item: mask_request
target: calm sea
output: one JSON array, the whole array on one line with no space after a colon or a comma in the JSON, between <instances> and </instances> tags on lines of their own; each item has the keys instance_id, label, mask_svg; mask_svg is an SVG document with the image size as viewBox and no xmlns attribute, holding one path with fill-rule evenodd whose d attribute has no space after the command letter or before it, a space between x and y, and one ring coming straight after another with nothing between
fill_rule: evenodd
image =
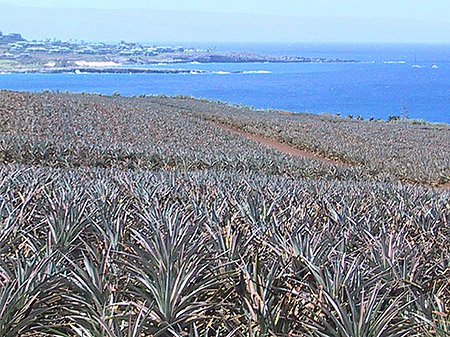
<instances>
[{"instance_id":1,"label":"calm sea","mask_svg":"<svg viewBox=\"0 0 450 337\"><path fill-rule=\"evenodd\" d=\"M27 74L20 75L0 74L0 89L33 91L54 90L110 94L117 92L126 96L145 94L187 95L264 108L284 109L296 112L328 113L387 119L389 115L401 115L405 110L410 118L424 119L428 121L450 123L450 45L378 45L308 44L207 44L202 46L197 43L196 47L211 47L218 51L245 51L263 54L349 59L361 61L357 63L291 64L273 64L261 63L233 64L229 63L205 64L148 65L157 68L175 68L212 71L212 74L113 74L109 75L89 74L67 74L49 75Z\"/></svg>"}]
</instances>

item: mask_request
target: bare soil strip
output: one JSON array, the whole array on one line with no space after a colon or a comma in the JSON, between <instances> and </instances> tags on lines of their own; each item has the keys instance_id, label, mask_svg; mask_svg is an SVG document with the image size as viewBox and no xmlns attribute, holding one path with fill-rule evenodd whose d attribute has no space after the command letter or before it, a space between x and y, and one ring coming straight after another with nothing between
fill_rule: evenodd
<instances>
[{"instance_id":1,"label":"bare soil strip","mask_svg":"<svg viewBox=\"0 0 450 337\"><path fill-rule=\"evenodd\" d=\"M323 163L345 167L350 167L348 164L327 158L318 156L314 153L299 149L284 143L268 138L261 136L256 135L243 131L234 128L228 125L222 124L217 122L213 122L219 127L232 133L246 137L246 138L257 142L263 145L274 149L280 152L294 156L302 158L313 159L319 161Z\"/></svg>"},{"instance_id":2,"label":"bare soil strip","mask_svg":"<svg viewBox=\"0 0 450 337\"><path fill-rule=\"evenodd\" d=\"M327 164L336 165L342 167L351 167L350 165L345 163L334 160L327 158L318 156L317 154L296 148L285 143L280 142L272 139L261 136L256 135L243 131L234 128L228 125L216 122L212 122L217 126L234 134L246 137L246 138L257 142L263 145L274 149L283 153L295 156L300 158L304 158L316 160ZM446 183L439 185L427 185L424 187L441 189L446 190L450 190L450 183ZM415 185L414 183L410 185Z\"/></svg>"}]
</instances>

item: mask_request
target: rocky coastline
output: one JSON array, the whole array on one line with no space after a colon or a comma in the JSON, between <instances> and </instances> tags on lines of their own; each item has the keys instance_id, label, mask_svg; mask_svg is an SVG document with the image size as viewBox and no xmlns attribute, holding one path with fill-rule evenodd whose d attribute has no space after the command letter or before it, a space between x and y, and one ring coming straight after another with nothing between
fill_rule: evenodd
<instances>
[{"instance_id":1,"label":"rocky coastline","mask_svg":"<svg viewBox=\"0 0 450 337\"><path fill-rule=\"evenodd\" d=\"M165 74L200 73L212 73L208 71L199 70L175 69L136 68L120 67L63 67L61 68L25 68L2 70L0 68L0 73L15 74L63 74L67 73L82 74Z\"/></svg>"},{"instance_id":2,"label":"rocky coastline","mask_svg":"<svg viewBox=\"0 0 450 337\"><path fill-rule=\"evenodd\" d=\"M140 65L155 65L157 64L174 65L182 63L190 63L194 64L207 63L351 63L357 61L351 60L347 60L318 58L263 56L241 53L231 53L227 54L213 53L205 53L196 55L172 57L163 59L140 59L116 60L115 66L107 65L103 66L95 65L89 65L89 63L95 64L100 62L93 61L81 62L87 64L82 66L76 66L72 65L66 66L45 66L31 67L26 65L22 65L15 67L0 69L0 73L5 74L61 74L65 73L86 74L199 74L218 73L214 71L192 69L162 68L151 68L137 67ZM242 71L229 71L225 73L242 73ZM81 61L75 61L68 64L75 64Z\"/></svg>"}]
</instances>

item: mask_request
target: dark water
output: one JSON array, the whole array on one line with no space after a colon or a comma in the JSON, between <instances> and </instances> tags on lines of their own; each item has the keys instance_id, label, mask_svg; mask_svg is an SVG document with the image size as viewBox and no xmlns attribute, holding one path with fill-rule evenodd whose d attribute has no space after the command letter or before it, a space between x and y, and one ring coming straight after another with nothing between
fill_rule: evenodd
<instances>
[{"instance_id":1,"label":"dark water","mask_svg":"<svg viewBox=\"0 0 450 337\"><path fill-rule=\"evenodd\" d=\"M257 44L251 45L227 44L217 45L209 44L204 47L214 47L218 50L247 51L264 54L353 59L361 62L357 63L291 64L267 64L261 63L239 64L197 64L153 65L148 67L165 68L176 68L214 71L212 74L115 74L108 75L90 74L69 74L49 75L27 74L20 75L0 74L0 89L33 91L54 90L111 94L117 92L126 95L152 94L187 95L219 100L261 108L276 108L298 112L329 113L386 119L392 115L399 115L406 111L409 117L423 119L429 121L450 123L450 45L367 45Z\"/></svg>"}]
</instances>

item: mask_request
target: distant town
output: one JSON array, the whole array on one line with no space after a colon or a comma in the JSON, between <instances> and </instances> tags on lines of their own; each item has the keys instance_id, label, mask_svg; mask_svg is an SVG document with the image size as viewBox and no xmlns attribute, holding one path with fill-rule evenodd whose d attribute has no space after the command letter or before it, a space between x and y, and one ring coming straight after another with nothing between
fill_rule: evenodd
<instances>
[{"instance_id":1,"label":"distant town","mask_svg":"<svg viewBox=\"0 0 450 337\"><path fill-rule=\"evenodd\" d=\"M78 42L54 40L47 39L40 41L27 41L19 33L4 35L0 32L0 44L4 45L8 51L2 55L12 57L16 56L21 57L31 56L28 53L66 54L69 53L89 55L101 55L116 54L122 56L154 56L160 53L187 52L206 52L211 50L198 50L200 49L166 46L149 46L136 43L127 43L123 41L116 45L110 45L103 43L86 43L83 41Z\"/></svg>"},{"instance_id":2,"label":"distant town","mask_svg":"<svg viewBox=\"0 0 450 337\"><path fill-rule=\"evenodd\" d=\"M277 56L259 55L242 52L216 52L212 49L187 48L180 46L161 46L122 41L116 44L110 44L98 42L87 42L74 40L64 41L54 39L36 40L28 41L18 33L4 34L0 31L0 72L46 72L81 71L89 68L92 73L98 68L102 72L122 72L116 68L125 65L129 66L143 64L168 63L183 63L196 62L200 63L231 62L241 63L250 62L355 62L351 60L300 57L294 56ZM136 72L144 72L144 70L136 70Z\"/></svg>"}]
</instances>

